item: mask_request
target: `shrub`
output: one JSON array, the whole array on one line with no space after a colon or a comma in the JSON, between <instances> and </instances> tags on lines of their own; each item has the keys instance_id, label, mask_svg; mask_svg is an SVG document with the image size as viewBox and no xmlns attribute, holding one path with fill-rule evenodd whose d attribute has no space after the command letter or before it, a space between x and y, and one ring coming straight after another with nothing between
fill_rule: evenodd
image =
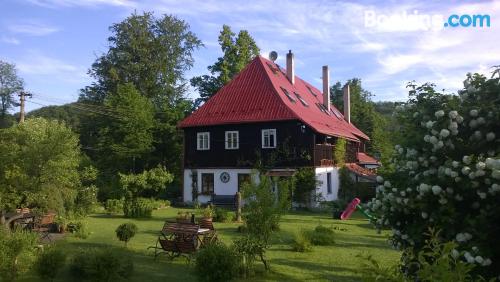
<instances>
[{"instance_id":1,"label":"shrub","mask_svg":"<svg viewBox=\"0 0 500 282\"><path fill-rule=\"evenodd\" d=\"M124 200L122 199L108 199L105 204L106 211L110 214L117 214L123 212Z\"/></svg>"},{"instance_id":2,"label":"shrub","mask_svg":"<svg viewBox=\"0 0 500 282\"><path fill-rule=\"evenodd\" d=\"M214 282L221 281L228 281L235 277L239 266L237 257L235 253L232 249L221 243L210 244L199 251L196 255L196 266L195 264L196 274L200 281Z\"/></svg>"},{"instance_id":3,"label":"shrub","mask_svg":"<svg viewBox=\"0 0 500 282\"><path fill-rule=\"evenodd\" d=\"M310 239L307 233L303 231L299 231L301 232L297 232L294 236L294 240L292 243L292 250L298 252L307 252L312 250L311 240Z\"/></svg>"},{"instance_id":4,"label":"shrub","mask_svg":"<svg viewBox=\"0 0 500 282\"><path fill-rule=\"evenodd\" d=\"M87 222L85 221L80 220L80 221L73 222L69 224L68 225L68 230L71 232L75 235L75 237L82 239L87 239L90 234L90 231L89 231Z\"/></svg>"},{"instance_id":5,"label":"shrub","mask_svg":"<svg viewBox=\"0 0 500 282\"><path fill-rule=\"evenodd\" d=\"M35 266L35 270L42 280L48 280L53 281L57 275L59 271L64 265L66 259L66 255L60 249L52 247L45 250L39 255L36 261Z\"/></svg>"},{"instance_id":6,"label":"shrub","mask_svg":"<svg viewBox=\"0 0 500 282\"><path fill-rule=\"evenodd\" d=\"M395 116L403 133L399 145L395 145L395 153L388 167L393 169L377 179L379 183L376 198L367 204L370 213L377 217L378 228L388 227L392 229L391 241L396 248L402 249L413 247L417 253L424 247L424 234L429 227L439 228L444 241L457 241L459 251L474 252L477 261L468 256L461 258L479 267L474 269L475 275L481 274L487 278L496 277L500 268L500 248L492 243L500 237L500 204L500 156L500 134L499 130L500 118L500 101L498 95L500 88L499 70L497 68L495 77L489 78L476 74L469 74L459 95L443 94L435 90L433 84L425 84L421 86L410 85L410 96L408 101L398 108Z\"/></svg>"},{"instance_id":7,"label":"shrub","mask_svg":"<svg viewBox=\"0 0 500 282\"><path fill-rule=\"evenodd\" d=\"M133 263L130 258L130 257L108 248L91 248L89 249L82 249L72 258L70 266L70 274L77 280L104 281L111 281L123 279L128 279L133 272Z\"/></svg>"},{"instance_id":8,"label":"shrub","mask_svg":"<svg viewBox=\"0 0 500 282\"><path fill-rule=\"evenodd\" d=\"M151 218L152 216L152 212L155 207L151 200L150 199L142 198L138 198L136 199L130 199L125 201L123 210L126 217L133 218Z\"/></svg>"},{"instance_id":9,"label":"shrub","mask_svg":"<svg viewBox=\"0 0 500 282\"><path fill-rule=\"evenodd\" d=\"M332 229L325 227L321 225L319 225L311 232L309 232L309 238L312 244L315 245L325 246L332 245L335 243L334 236L334 232Z\"/></svg>"},{"instance_id":10,"label":"shrub","mask_svg":"<svg viewBox=\"0 0 500 282\"><path fill-rule=\"evenodd\" d=\"M248 227L244 224L243 224L239 226L238 225L237 232L242 233L247 233L248 231Z\"/></svg>"},{"instance_id":11,"label":"shrub","mask_svg":"<svg viewBox=\"0 0 500 282\"><path fill-rule=\"evenodd\" d=\"M15 281L18 274L28 270L32 262L33 256L33 252L38 240L38 235L34 233L22 231L9 232L3 229L3 226L0 226L0 280L11 281Z\"/></svg>"},{"instance_id":12,"label":"shrub","mask_svg":"<svg viewBox=\"0 0 500 282\"><path fill-rule=\"evenodd\" d=\"M91 185L87 187L81 187L78 191L75 201L76 209L80 214L86 215L93 212L95 209L98 203L97 198L98 189L95 185Z\"/></svg>"},{"instance_id":13,"label":"shrub","mask_svg":"<svg viewBox=\"0 0 500 282\"><path fill-rule=\"evenodd\" d=\"M293 200L298 203L305 205L305 206L309 206L311 202L313 194L312 194L318 186L319 182L316 177L314 169L310 168L300 168L294 176L295 186L293 193Z\"/></svg>"},{"instance_id":14,"label":"shrub","mask_svg":"<svg viewBox=\"0 0 500 282\"><path fill-rule=\"evenodd\" d=\"M129 240L133 237L134 237L138 230L137 226L133 223L124 223L117 227L116 231L116 235L119 240L125 242L125 246L127 246Z\"/></svg>"},{"instance_id":15,"label":"shrub","mask_svg":"<svg viewBox=\"0 0 500 282\"><path fill-rule=\"evenodd\" d=\"M236 216L235 212L230 211L226 209L220 208L216 208L215 210L215 214L214 221L219 222L230 222L234 220Z\"/></svg>"}]
</instances>

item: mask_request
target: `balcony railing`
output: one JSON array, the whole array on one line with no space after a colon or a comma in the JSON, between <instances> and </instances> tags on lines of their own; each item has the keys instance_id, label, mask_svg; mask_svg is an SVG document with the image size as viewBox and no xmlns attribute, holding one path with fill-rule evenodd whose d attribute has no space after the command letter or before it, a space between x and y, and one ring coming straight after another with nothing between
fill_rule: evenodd
<instances>
[{"instance_id":1,"label":"balcony railing","mask_svg":"<svg viewBox=\"0 0 500 282\"><path fill-rule=\"evenodd\" d=\"M333 164L333 159L334 145L326 144L316 144L314 148L314 165L317 166L332 166Z\"/></svg>"}]
</instances>

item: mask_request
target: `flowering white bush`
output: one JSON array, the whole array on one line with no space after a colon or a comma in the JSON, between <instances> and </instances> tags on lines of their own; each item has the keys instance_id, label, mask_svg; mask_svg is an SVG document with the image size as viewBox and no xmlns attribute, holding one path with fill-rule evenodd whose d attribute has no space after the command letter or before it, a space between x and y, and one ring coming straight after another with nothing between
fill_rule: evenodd
<instances>
[{"instance_id":1,"label":"flowering white bush","mask_svg":"<svg viewBox=\"0 0 500 282\"><path fill-rule=\"evenodd\" d=\"M476 265L479 273L492 277L500 267L500 245L497 241L500 237L500 138L500 84L498 78L487 79L477 74L468 76L464 88L458 95L446 95L435 92L433 85L427 84L411 89L409 100L403 106L405 111L398 111L397 116L404 136L401 144L396 147L396 153L390 165L395 171L378 178L377 196L366 205L370 211L378 216L377 224L379 228L386 226L392 228L393 232L391 239L395 247L402 248L412 247L418 251L424 246L424 234L430 227L441 231L442 240L456 242L463 261Z\"/></svg>"}]
</instances>

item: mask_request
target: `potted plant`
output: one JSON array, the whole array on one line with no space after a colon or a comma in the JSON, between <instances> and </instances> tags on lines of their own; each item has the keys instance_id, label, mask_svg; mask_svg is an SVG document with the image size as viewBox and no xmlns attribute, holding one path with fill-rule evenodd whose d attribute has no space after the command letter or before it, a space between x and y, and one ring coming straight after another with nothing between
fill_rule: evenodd
<instances>
[{"instance_id":1,"label":"potted plant","mask_svg":"<svg viewBox=\"0 0 500 282\"><path fill-rule=\"evenodd\" d=\"M213 219L214 213L215 212L213 207L211 205L207 205L202 211L202 217L201 221L205 222L206 223L211 223Z\"/></svg>"},{"instance_id":2,"label":"potted plant","mask_svg":"<svg viewBox=\"0 0 500 282\"><path fill-rule=\"evenodd\" d=\"M56 231L60 233L65 233L67 226L67 221L64 217L60 216L58 216L55 221L56 227Z\"/></svg>"},{"instance_id":3,"label":"potted plant","mask_svg":"<svg viewBox=\"0 0 500 282\"><path fill-rule=\"evenodd\" d=\"M176 219L177 222L180 223L188 223L190 222L190 218L191 214L190 213L186 211L187 212L178 212Z\"/></svg>"}]
</instances>

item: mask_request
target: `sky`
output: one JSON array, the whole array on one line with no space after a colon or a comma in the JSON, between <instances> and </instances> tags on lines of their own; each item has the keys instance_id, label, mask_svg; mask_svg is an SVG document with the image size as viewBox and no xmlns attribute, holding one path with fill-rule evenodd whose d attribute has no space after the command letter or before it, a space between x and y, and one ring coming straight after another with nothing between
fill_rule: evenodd
<instances>
[{"instance_id":1,"label":"sky","mask_svg":"<svg viewBox=\"0 0 500 282\"><path fill-rule=\"evenodd\" d=\"M406 83L414 80L418 83L433 82L439 88L452 93L463 87L466 72L478 72L489 76L493 66L500 65L500 1L332 1L312 0L304 1L278 0L272 1L167 0L0 0L0 59L15 64L19 75L25 80L25 89L34 94L27 104L27 109L31 110L46 105L58 105L75 101L80 89L93 81L86 73L97 57L108 50L109 26L124 19L133 12L151 11L157 16L172 14L188 22L192 30L206 46L194 52L195 64L186 74L186 78L209 73L207 69L221 54L217 39L223 24L230 25L233 31L248 30L261 49L261 55L267 58L270 51L278 51L278 64L285 66L285 55L290 49L295 54L296 74L321 89L321 66L330 65L330 81L343 81L354 77L361 78L363 87L372 93L375 101L404 101L407 97ZM490 27L443 27L451 14L464 15L490 15ZM192 88L188 94L191 99L199 96Z\"/></svg>"}]
</instances>

